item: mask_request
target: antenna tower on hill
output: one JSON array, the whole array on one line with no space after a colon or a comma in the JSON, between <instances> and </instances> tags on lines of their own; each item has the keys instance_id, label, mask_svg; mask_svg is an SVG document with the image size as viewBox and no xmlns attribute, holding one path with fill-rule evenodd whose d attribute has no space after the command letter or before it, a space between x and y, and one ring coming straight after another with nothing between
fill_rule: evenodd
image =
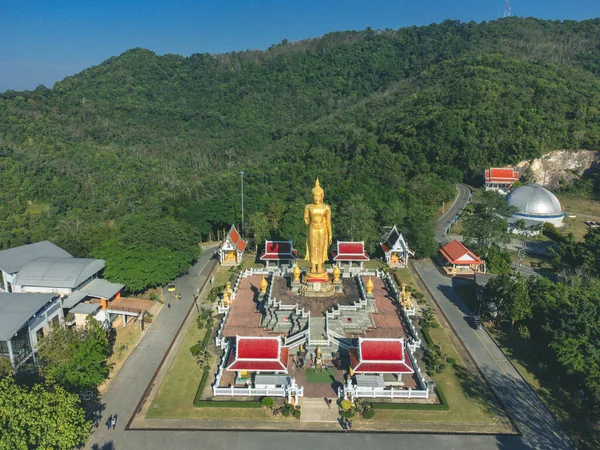
<instances>
[{"instance_id":1,"label":"antenna tower on hill","mask_svg":"<svg viewBox=\"0 0 600 450\"><path fill-rule=\"evenodd\" d=\"M506 0L505 2L504 9L503 18L510 17L511 15L511 9L510 0Z\"/></svg>"}]
</instances>

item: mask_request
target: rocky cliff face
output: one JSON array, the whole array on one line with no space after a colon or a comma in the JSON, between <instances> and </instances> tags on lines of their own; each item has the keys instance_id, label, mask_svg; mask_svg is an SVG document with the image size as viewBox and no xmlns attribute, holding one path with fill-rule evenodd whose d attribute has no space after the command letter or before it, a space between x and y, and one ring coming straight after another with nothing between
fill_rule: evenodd
<instances>
[{"instance_id":1,"label":"rocky cliff face","mask_svg":"<svg viewBox=\"0 0 600 450\"><path fill-rule=\"evenodd\" d=\"M558 187L561 180L570 181L579 177L587 171L592 170L600 169L600 151L584 150L575 151L565 150L560 150L548 153L539 159L521 162L516 166L522 178L525 174L528 182L534 182L549 188L554 188Z\"/></svg>"}]
</instances>

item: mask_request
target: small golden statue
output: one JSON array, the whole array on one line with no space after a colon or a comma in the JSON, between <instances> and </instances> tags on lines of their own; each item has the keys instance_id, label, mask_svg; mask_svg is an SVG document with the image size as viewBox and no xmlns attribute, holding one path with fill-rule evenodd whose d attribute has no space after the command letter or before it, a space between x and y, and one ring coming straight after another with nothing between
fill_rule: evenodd
<instances>
[{"instance_id":1,"label":"small golden statue","mask_svg":"<svg viewBox=\"0 0 600 450\"><path fill-rule=\"evenodd\" d=\"M261 294L265 294L268 286L268 283L264 276L263 277L261 281L260 286Z\"/></svg>"},{"instance_id":2,"label":"small golden statue","mask_svg":"<svg viewBox=\"0 0 600 450\"><path fill-rule=\"evenodd\" d=\"M406 285L407 287L406 283L402 283L401 285L401 289L402 297L404 297L406 293Z\"/></svg>"},{"instance_id":3,"label":"small golden statue","mask_svg":"<svg viewBox=\"0 0 600 450\"><path fill-rule=\"evenodd\" d=\"M331 213L331 209L329 205L323 203L324 192L320 185L317 177L315 186L312 190L313 200L314 204L309 204L305 206L304 215L304 221L309 227L307 235L306 248L306 260L310 261L311 267L310 272L306 275L310 278L322 279L324 281L328 281L328 275L322 265L328 260L328 249L332 242Z\"/></svg>"},{"instance_id":4,"label":"small golden statue","mask_svg":"<svg viewBox=\"0 0 600 450\"><path fill-rule=\"evenodd\" d=\"M372 277L369 277L369 278L365 286L366 292L367 295L371 295L374 287L373 280L372 282Z\"/></svg>"},{"instance_id":5,"label":"small golden statue","mask_svg":"<svg viewBox=\"0 0 600 450\"><path fill-rule=\"evenodd\" d=\"M300 280L301 271L297 263L294 268L293 274L294 278L294 282L299 282Z\"/></svg>"},{"instance_id":6,"label":"small golden statue","mask_svg":"<svg viewBox=\"0 0 600 450\"><path fill-rule=\"evenodd\" d=\"M339 277L340 279L341 272L337 264L334 267L333 272L334 282L339 282Z\"/></svg>"}]
</instances>

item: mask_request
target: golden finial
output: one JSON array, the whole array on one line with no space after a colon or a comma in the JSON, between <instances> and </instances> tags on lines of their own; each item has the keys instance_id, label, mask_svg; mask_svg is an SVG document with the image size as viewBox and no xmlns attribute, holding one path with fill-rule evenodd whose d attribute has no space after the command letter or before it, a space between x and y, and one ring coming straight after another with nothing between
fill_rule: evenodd
<instances>
[{"instance_id":1,"label":"golden finial","mask_svg":"<svg viewBox=\"0 0 600 450\"><path fill-rule=\"evenodd\" d=\"M337 264L335 266L334 264L333 274L334 278L334 282L338 282L341 274L341 272Z\"/></svg>"},{"instance_id":2,"label":"golden finial","mask_svg":"<svg viewBox=\"0 0 600 450\"><path fill-rule=\"evenodd\" d=\"M312 190L313 195L319 193L323 196L324 192L322 188L320 186L318 177L317 176L315 186Z\"/></svg>"},{"instance_id":3,"label":"golden finial","mask_svg":"<svg viewBox=\"0 0 600 450\"><path fill-rule=\"evenodd\" d=\"M372 277L369 277L369 278L365 286L366 292L367 295L371 295L374 287L374 285L372 281Z\"/></svg>"},{"instance_id":4,"label":"golden finial","mask_svg":"<svg viewBox=\"0 0 600 450\"><path fill-rule=\"evenodd\" d=\"M266 292L267 286L268 288L268 283L264 276L263 277L260 284L260 289L262 294L265 294Z\"/></svg>"},{"instance_id":5,"label":"golden finial","mask_svg":"<svg viewBox=\"0 0 600 450\"><path fill-rule=\"evenodd\" d=\"M301 271L297 263L294 268L293 274L294 278L294 282L299 282L300 280Z\"/></svg>"}]
</instances>

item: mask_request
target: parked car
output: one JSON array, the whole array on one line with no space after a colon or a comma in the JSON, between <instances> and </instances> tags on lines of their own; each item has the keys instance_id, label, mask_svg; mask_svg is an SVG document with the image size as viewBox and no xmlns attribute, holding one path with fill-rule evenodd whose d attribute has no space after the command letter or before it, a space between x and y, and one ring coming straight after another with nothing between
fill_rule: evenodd
<instances>
[{"instance_id":1,"label":"parked car","mask_svg":"<svg viewBox=\"0 0 600 450\"><path fill-rule=\"evenodd\" d=\"M176 286L173 284L169 284L167 288L168 292L172 292L176 291Z\"/></svg>"},{"instance_id":2,"label":"parked car","mask_svg":"<svg viewBox=\"0 0 600 450\"><path fill-rule=\"evenodd\" d=\"M474 329L479 330L483 329L483 324L480 316L478 315L474 316L472 316L472 325Z\"/></svg>"}]
</instances>

